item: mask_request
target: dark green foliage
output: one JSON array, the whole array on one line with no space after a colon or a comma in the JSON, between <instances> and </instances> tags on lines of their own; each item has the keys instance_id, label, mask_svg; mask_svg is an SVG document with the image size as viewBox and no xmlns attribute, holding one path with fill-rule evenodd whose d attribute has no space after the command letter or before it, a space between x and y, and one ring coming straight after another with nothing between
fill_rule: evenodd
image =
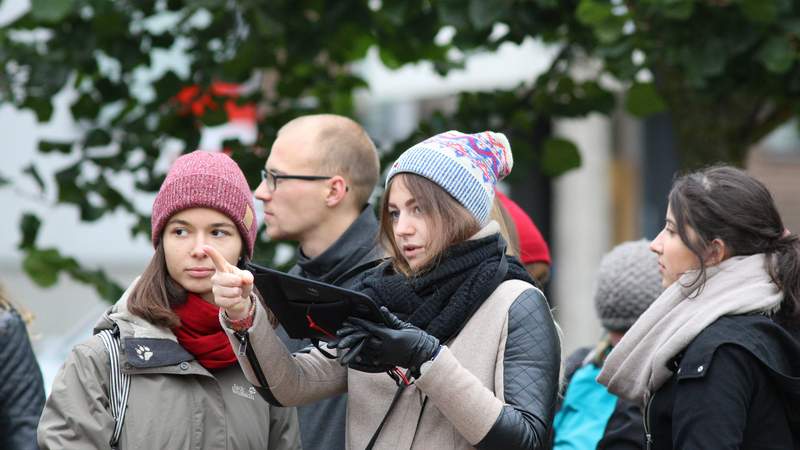
<instances>
[{"instance_id":1,"label":"dark green foliage","mask_svg":"<svg viewBox=\"0 0 800 450\"><path fill-rule=\"evenodd\" d=\"M372 0L237 0L33 0L30 12L0 29L0 101L31 110L42 123L52 118L52 98L68 86L77 92L69 108L80 128L80 137L70 142L39 142L39 152L70 154L75 162L56 173L54 183L45 183L33 163L24 170L42 190L55 185L58 202L76 206L83 221L94 221L120 208L137 218L130 234L149 234L149 221L110 182L120 173L136 172L136 190L156 192L165 174L154 170L161 152L170 143L179 142L187 152L199 146L199 126L225 122L224 98L209 90L213 81L261 85L234 102L257 104L261 114L256 145L226 144L254 187L258 181L258 171L280 125L304 113L329 112L354 116L354 91L368 87L349 67L375 46L384 64L391 68L427 60L441 74L463 66L464 55L534 38L553 45L559 51L549 69L534 79L508 90L461 93L455 112L436 112L384 157L384 163L424 136L448 129L471 131L494 129L507 133L514 149L515 167L511 180L526 178L534 165L552 177L580 165L580 152L590 151L549 133L551 119L612 112L619 99L629 112L642 117L664 110L672 115L684 167L720 160L741 164L750 145L793 115L800 90L798 55L800 13L791 0ZM96 287L103 297L113 301L120 291L102 272L85 271L76 260L34 245L39 220L27 215L22 222L25 269L41 285L53 284L61 270ZM194 101L203 101L203 115L197 115L174 97L190 84L199 87ZM166 70L153 72L153 61L178 49L190 57L185 68L168 56ZM275 253L273 244L260 242L256 253L260 262L270 263ZM439 43L434 39L444 26L455 31L449 43ZM623 95L615 96L601 79L613 79ZM595 71L582 70L586 61L598 63ZM496 33L497 22L505 25L505 33ZM83 167L97 168L89 178Z\"/></svg>"}]
</instances>

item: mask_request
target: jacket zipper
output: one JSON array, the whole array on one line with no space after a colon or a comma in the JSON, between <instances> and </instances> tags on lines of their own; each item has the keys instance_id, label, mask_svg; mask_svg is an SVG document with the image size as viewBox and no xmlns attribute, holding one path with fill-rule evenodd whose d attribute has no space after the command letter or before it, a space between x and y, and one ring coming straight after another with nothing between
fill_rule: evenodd
<instances>
[{"instance_id":1,"label":"jacket zipper","mask_svg":"<svg viewBox=\"0 0 800 450\"><path fill-rule=\"evenodd\" d=\"M269 385L262 369L259 361L253 349L253 346L249 345L249 331L245 331L235 332L234 334L240 343L239 349L237 351L238 355L246 357L257 380L260 386L256 386L257 391L267 402L275 406L283 406L274 396L269 389Z\"/></svg>"},{"instance_id":2,"label":"jacket zipper","mask_svg":"<svg viewBox=\"0 0 800 450\"><path fill-rule=\"evenodd\" d=\"M247 347L249 339L248 331L242 331L234 333L238 340L239 340L240 344L238 351L238 356L246 356Z\"/></svg>"},{"instance_id":3,"label":"jacket zipper","mask_svg":"<svg viewBox=\"0 0 800 450\"><path fill-rule=\"evenodd\" d=\"M653 392L650 396L646 404L644 418L643 416L644 427L646 439L646 449L651 450L653 442L651 429L650 428L650 411L652 404L654 398L657 392Z\"/></svg>"}]
</instances>

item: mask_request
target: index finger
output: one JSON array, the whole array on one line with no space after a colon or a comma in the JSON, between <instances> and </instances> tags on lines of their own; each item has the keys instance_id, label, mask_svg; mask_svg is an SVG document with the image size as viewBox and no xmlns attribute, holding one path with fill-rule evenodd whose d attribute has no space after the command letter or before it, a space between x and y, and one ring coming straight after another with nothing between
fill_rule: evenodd
<instances>
[{"instance_id":1,"label":"index finger","mask_svg":"<svg viewBox=\"0 0 800 450\"><path fill-rule=\"evenodd\" d=\"M226 259L213 247L205 244L202 248L205 254L209 256L214 264L215 268L218 272L230 273L234 273L234 266L228 263Z\"/></svg>"},{"instance_id":2,"label":"index finger","mask_svg":"<svg viewBox=\"0 0 800 450\"><path fill-rule=\"evenodd\" d=\"M380 325L368 320L353 316L351 316L346 319L346 321L356 325L366 330L371 333L375 334L376 333L380 334L381 330Z\"/></svg>"}]
</instances>

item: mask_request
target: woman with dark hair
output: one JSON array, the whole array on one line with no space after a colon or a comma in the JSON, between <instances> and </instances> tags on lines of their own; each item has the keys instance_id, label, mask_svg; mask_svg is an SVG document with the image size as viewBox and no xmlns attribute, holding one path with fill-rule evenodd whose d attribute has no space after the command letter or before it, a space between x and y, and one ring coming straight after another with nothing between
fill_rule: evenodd
<instances>
[{"instance_id":1,"label":"woman with dark hair","mask_svg":"<svg viewBox=\"0 0 800 450\"><path fill-rule=\"evenodd\" d=\"M800 239L785 228L768 190L758 181L737 168L718 166L677 178L670 193L665 227L651 244L651 249L658 255L662 282L666 288L662 295L647 309L609 355L598 378L613 393L643 405L648 448L781 449L800 448L800 346L796 340L800 316Z\"/></svg>"},{"instance_id":2,"label":"woman with dark hair","mask_svg":"<svg viewBox=\"0 0 800 450\"><path fill-rule=\"evenodd\" d=\"M215 301L226 310L222 322L252 317L252 328L225 326L233 343L245 332L265 374L266 385L262 386L275 404L290 405L304 404L344 392L348 393L347 448L426 449L498 448L509 449L545 449L556 397L560 363L558 335L546 300L517 258L505 256L505 241L500 237L498 223L489 220L496 182L510 171L512 163L510 147L504 135L491 132L468 134L451 131L431 138L410 148L391 166L381 207L381 238L390 256L388 262L364 274L354 288L368 295L383 307L384 324L349 317L330 346L338 350L338 360L326 358L318 349L290 355L266 321L266 312L260 304L253 305L248 293L251 276L214 255L218 271L214 278ZM383 372L396 366L406 371L396 382ZM256 382L246 356L239 359L251 382Z\"/></svg>"},{"instance_id":3,"label":"woman with dark hair","mask_svg":"<svg viewBox=\"0 0 800 450\"><path fill-rule=\"evenodd\" d=\"M225 154L196 151L176 159L154 201L152 216L152 241L156 251L144 272L96 325L94 337L75 347L57 375L37 432L42 449L96 449L111 448L176 449L291 449L300 448L296 410L269 406L242 375L232 348L220 324L211 289L214 266L202 248L211 245L230 264L241 264L252 256L257 227L251 193L240 168ZM128 378L128 394L123 391Z\"/></svg>"},{"instance_id":4,"label":"woman with dark hair","mask_svg":"<svg viewBox=\"0 0 800 450\"><path fill-rule=\"evenodd\" d=\"M36 429L45 399L42 376L38 363L33 352L26 327L31 321L31 315L22 308L13 304L6 296L2 284L0 284L0 449L29 450L38 449L36 442Z\"/></svg>"}]
</instances>

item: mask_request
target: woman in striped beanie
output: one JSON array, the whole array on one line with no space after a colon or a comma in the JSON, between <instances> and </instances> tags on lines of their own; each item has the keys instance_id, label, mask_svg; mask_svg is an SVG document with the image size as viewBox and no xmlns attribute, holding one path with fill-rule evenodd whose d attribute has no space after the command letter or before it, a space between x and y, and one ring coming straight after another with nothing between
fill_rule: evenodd
<instances>
[{"instance_id":1,"label":"woman in striped beanie","mask_svg":"<svg viewBox=\"0 0 800 450\"><path fill-rule=\"evenodd\" d=\"M511 147L503 134L487 131L470 135L450 130L411 147L390 167L381 208L381 239L390 256L388 262L363 275L354 289L364 292L383 308L383 324L350 317L329 345L337 349L339 364L326 358L319 350L291 356L271 329L258 325L266 320L266 312L256 304L253 329L249 331L251 346L264 369L268 389L276 404L299 405L344 392L348 393L347 447L352 449L375 448L417 448L458 449L473 448L536 449L545 447L556 398L560 362L558 334L545 297L516 258L505 256L505 245L496 222L489 220L496 182L510 172L512 165ZM249 299L217 295L214 300L230 312L247 310ZM215 282L215 292L230 292L225 285L236 286L236 277L247 277L222 261L229 274ZM402 368L395 380L385 374L396 368ZM246 359L240 359L246 373L250 371Z\"/></svg>"}]
</instances>

